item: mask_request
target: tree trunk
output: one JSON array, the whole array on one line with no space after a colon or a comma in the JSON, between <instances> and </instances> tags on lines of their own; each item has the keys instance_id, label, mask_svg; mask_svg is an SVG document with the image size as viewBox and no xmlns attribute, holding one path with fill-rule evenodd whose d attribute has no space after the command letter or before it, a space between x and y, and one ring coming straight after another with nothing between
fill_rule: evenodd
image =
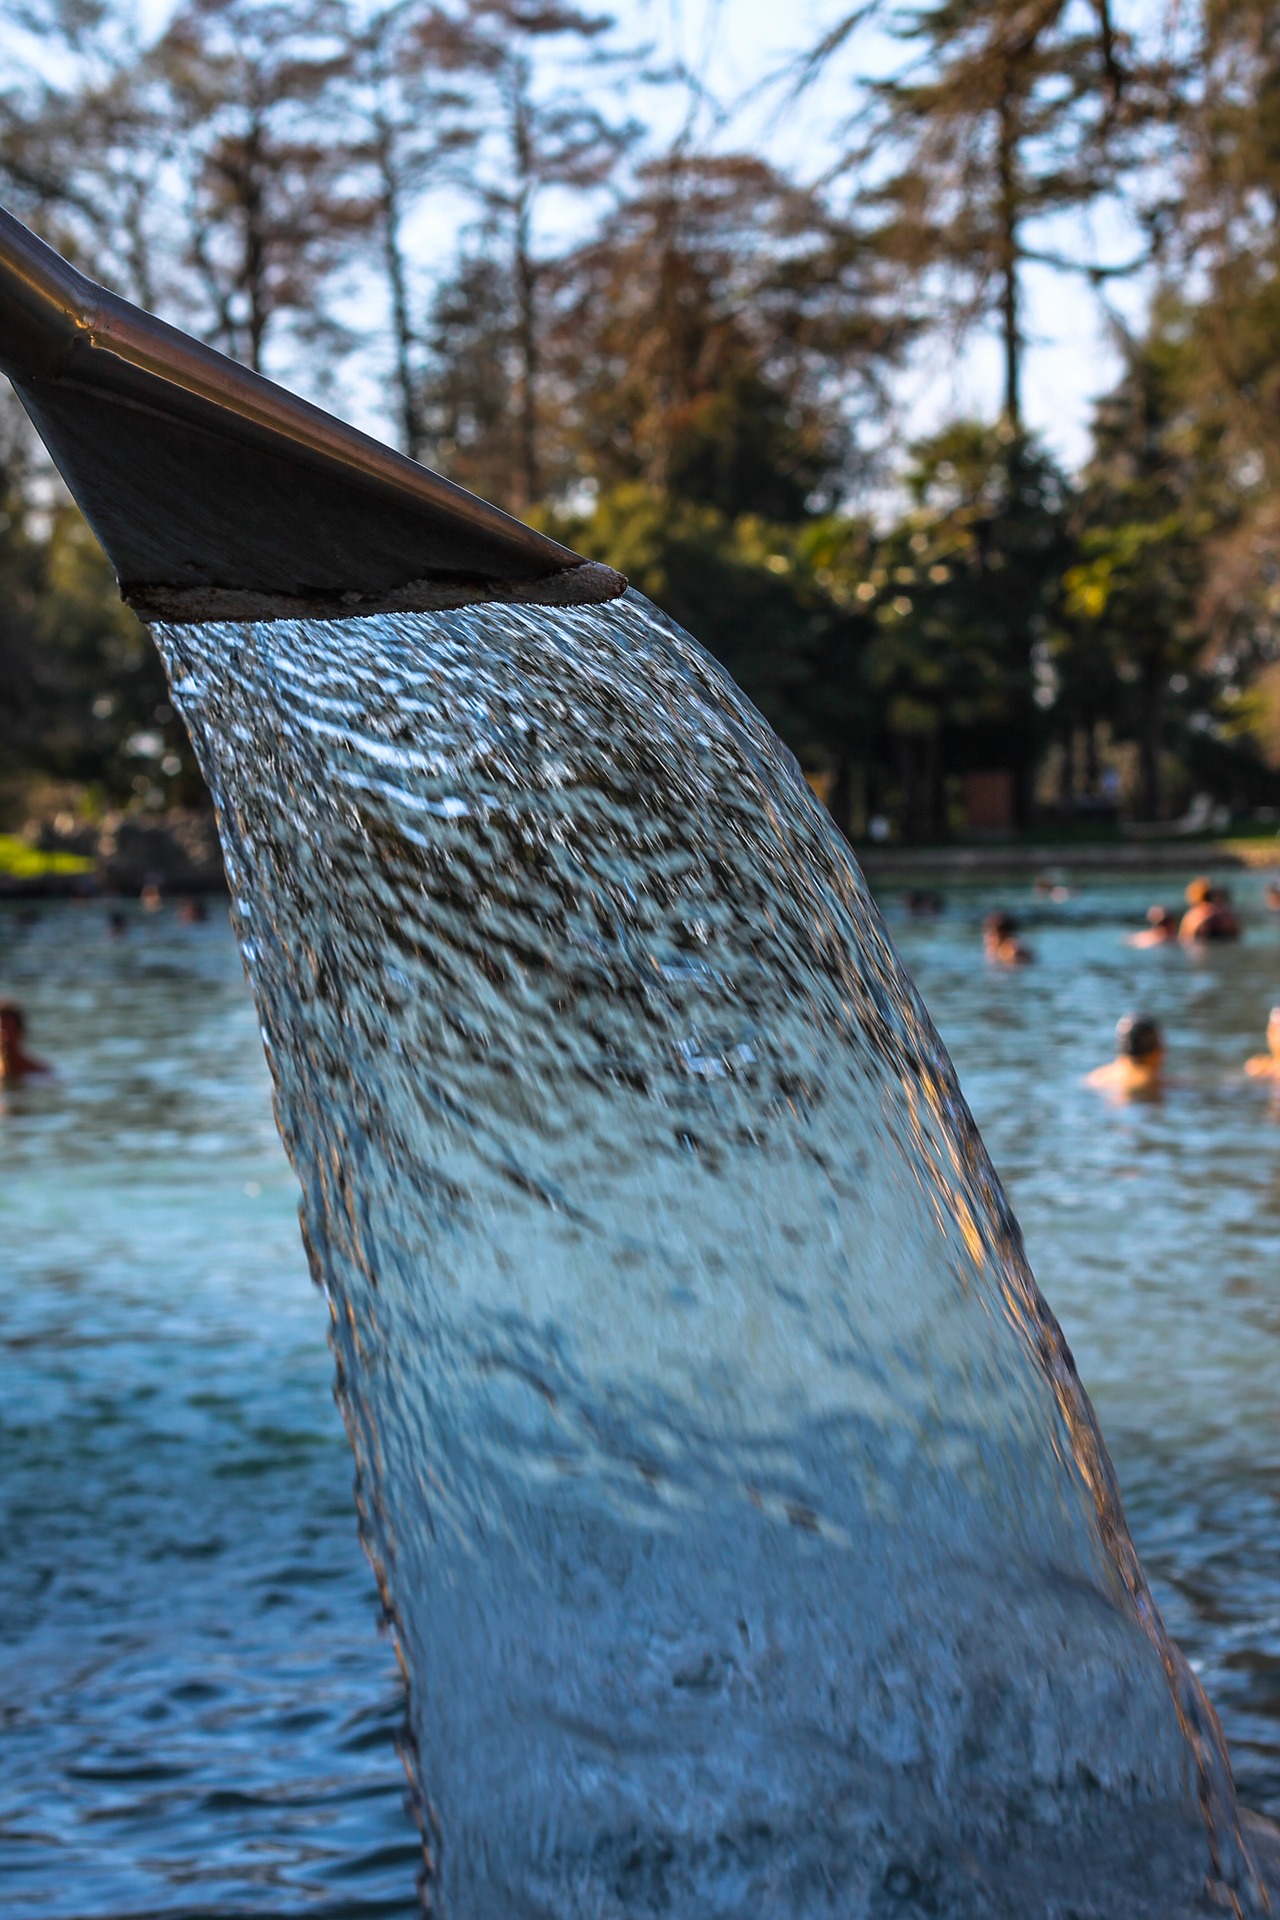
<instances>
[{"instance_id":1,"label":"tree trunk","mask_svg":"<svg viewBox=\"0 0 1280 1920\"><path fill-rule=\"evenodd\" d=\"M270 316L268 300L268 258L265 234L265 200L260 163L263 140L263 129L255 122L251 127L245 143L242 208L244 227L242 259L242 286L248 301L248 364L254 372L262 373L264 343Z\"/></svg>"},{"instance_id":2,"label":"tree trunk","mask_svg":"<svg viewBox=\"0 0 1280 1920\"><path fill-rule=\"evenodd\" d=\"M1000 283L999 309L1004 363L1004 417L1014 429L1021 429L1021 368L1020 293L1018 273L1018 238L1019 200L1017 172L1018 122L1017 105L1011 90L1002 101L999 112L999 132L997 156L1000 225L998 270Z\"/></svg>"},{"instance_id":3,"label":"tree trunk","mask_svg":"<svg viewBox=\"0 0 1280 1920\"><path fill-rule=\"evenodd\" d=\"M381 215L384 263L389 290L396 361L396 382L398 391L401 437L404 452L411 458L420 460L425 436L413 358L416 341L411 322L404 257L400 241L400 214L398 185L391 157L389 129L379 127L378 164L381 187Z\"/></svg>"},{"instance_id":4,"label":"tree trunk","mask_svg":"<svg viewBox=\"0 0 1280 1920\"><path fill-rule=\"evenodd\" d=\"M1085 727L1085 764L1084 775L1086 791L1092 796L1097 796L1100 786L1100 766L1098 748L1098 722L1096 716L1090 716Z\"/></svg>"},{"instance_id":5,"label":"tree trunk","mask_svg":"<svg viewBox=\"0 0 1280 1920\"><path fill-rule=\"evenodd\" d=\"M905 732L898 735L898 754L901 796L901 812L902 836L905 841L913 843L918 839L916 758L913 737Z\"/></svg>"},{"instance_id":6,"label":"tree trunk","mask_svg":"<svg viewBox=\"0 0 1280 1920\"><path fill-rule=\"evenodd\" d=\"M538 372L538 351L536 297L536 271L529 248L527 222L522 218L518 232L516 255L516 273L518 308L517 344L520 361L519 431L519 474L522 496L518 505L527 510L540 496L540 480L536 408Z\"/></svg>"},{"instance_id":7,"label":"tree trunk","mask_svg":"<svg viewBox=\"0 0 1280 1920\"><path fill-rule=\"evenodd\" d=\"M531 206L534 160L525 74L516 73L512 98L512 142L517 181L514 229L514 271L516 302L516 345L519 362L517 507L526 511L541 497L536 415L539 348L537 321L537 271L532 248Z\"/></svg>"},{"instance_id":8,"label":"tree trunk","mask_svg":"<svg viewBox=\"0 0 1280 1920\"><path fill-rule=\"evenodd\" d=\"M1063 816L1070 817L1074 811L1077 732L1073 725L1065 731L1061 744L1062 760L1058 791L1058 807Z\"/></svg>"},{"instance_id":9,"label":"tree trunk","mask_svg":"<svg viewBox=\"0 0 1280 1920\"><path fill-rule=\"evenodd\" d=\"M1150 669L1144 674L1142 683L1143 709L1139 741L1139 755L1142 819L1156 822L1161 816L1160 757L1163 739L1165 685L1163 673L1157 669Z\"/></svg>"},{"instance_id":10,"label":"tree trunk","mask_svg":"<svg viewBox=\"0 0 1280 1920\"><path fill-rule=\"evenodd\" d=\"M936 842L944 840L947 836L944 759L940 726L935 728L928 737L926 752L926 831L929 839Z\"/></svg>"}]
</instances>

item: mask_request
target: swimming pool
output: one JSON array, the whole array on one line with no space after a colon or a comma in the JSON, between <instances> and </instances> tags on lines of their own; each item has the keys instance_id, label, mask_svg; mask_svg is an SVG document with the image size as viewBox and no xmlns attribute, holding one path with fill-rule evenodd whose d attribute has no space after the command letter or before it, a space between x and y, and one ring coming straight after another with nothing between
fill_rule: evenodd
<instances>
[{"instance_id":1,"label":"swimming pool","mask_svg":"<svg viewBox=\"0 0 1280 1920\"><path fill-rule=\"evenodd\" d=\"M252 1011L223 911L195 927L130 910L125 935L112 939L101 906L56 903L30 925L0 907L0 982L28 1007L32 1048L57 1060L59 1083L0 1096L0 1715L0 1906L8 1916L413 1916L419 1854L394 1745L402 1707L392 1646L377 1630L378 1597L356 1541L349 1454L331 1399L323 1304L307 1278ZM1238 1074L1280 992L1280 919L1264 912L1260 879L1232 879L1248 928L1240 948L1132 953L1120 937L1154 898L1177 899L1169 880L1093 882L1061 903L1035 899L1029 885L951 889L937 920L909 920L895 891L881 895L890 926L938 1024L1022 1222L1031 1258L1097 1405L1156 1596L1225 1719L1245 1802L1280 1813L1280 1106ZM1174 1083L1161 1103L1116 1108L1078 1083L1106 1054L1117 1015L1141 1009L1166 1024ZM1038 960L1024 971L990 971L980 959L979 921L995 905L1019 914Z\"/></svg>"}]
</instances>

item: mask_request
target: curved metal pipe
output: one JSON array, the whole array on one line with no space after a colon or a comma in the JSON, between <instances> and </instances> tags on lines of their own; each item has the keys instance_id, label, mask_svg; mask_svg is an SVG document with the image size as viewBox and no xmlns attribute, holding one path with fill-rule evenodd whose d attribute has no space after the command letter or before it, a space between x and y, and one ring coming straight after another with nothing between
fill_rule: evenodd
<instances>
[{"instance_id":1,"label":"curved metal pipe","mask_svg":"<svg viewBox=\"0 0 1280 1920\"><path fill-rule=\"evenodd\" d=\"M569 604L611 600L626 588L622 575L583 558L432 472L88 280L8 213L0 208L0 363L116 570L123 596L142 616L191 620L431 609L487 600Z\"/></svg>"}]
</instances>

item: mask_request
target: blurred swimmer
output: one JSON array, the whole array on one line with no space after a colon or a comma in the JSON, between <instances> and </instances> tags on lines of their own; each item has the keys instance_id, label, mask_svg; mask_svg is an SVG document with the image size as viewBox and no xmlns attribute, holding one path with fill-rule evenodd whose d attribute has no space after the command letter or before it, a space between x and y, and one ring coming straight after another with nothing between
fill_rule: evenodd
<instances>
[{"instance_id":1,"label":"blurred swimmer","mask_svg":"<svg viewBox=\"0 0 1280 1920\"><path fill-rule=\"evenodd\" d=\"M944 900L938 892L927 890L914 890L907 893L904 903L908 914L913 917L927 917L939 914L944 910Z\"/></svg>"},{"instance_id":2,"label":"blurred swimmer","mask_svg":"<svg viewBox=\"0 0 1280 1920\"><path fill-rule=\"evenodd\" d=\"M1234 940L1240 937L1241 928L1238 918L1230 906L1225 890L1216 888L1208 878L1199 877L1189 884L1185 893L1187 908L1179 928L1179 938L1185 945Z\"/></svg>"},{"instance_id":3,"label":"blurred swimmer","mask_svg":"<svg viewBox=\"0 0 1280 1920\"><path fill-rule=\"evenodd\" d=\"M1266 1031L1268 1053L1253 1056L1245 1062L1245 1071L1250 1077L1280 1080L1280 1005L1271 1008Z\"/></svg>"},{"instance_id":4,"label":"blurred swimmer","mask_svg":"<svg viewBox=\"0 0 1280 1920\"><path fill-rule=\"evenodd\" d=\"M1116 1030L1116 1058L1086 1075L1085 1084L1127 1097L1158 1093L1165 1083L1163 1072L1165 1053L1163 1036L1157 1023L1150 1017L1127 1015L1118 1022Z\"/></svg>"},{"instance_id":5,"label":"blurred swimmer","mask_svg":"<svg viewBox=\"0 0 1280 1920\"><path fill-rule=\"evenodd\" d=\"M1178 942L1179 936L1179 922L1174 910L1162 905L1153 905L1147 911L1146 918L1149 926L1143 931L1127 936L1126 944L1138 948L1149 948Z\"/></svg>"},{"instance_id":6,"label":"blurred swimmer","mask_svg":"<svg viewBox=\"0 0 1280 1920\"><path fill-rule=\"evenodd\" d=\"M25 1016L20 1006L13 1000L0 1000L0 1085L17 1085L32 1077L52 1077L52 1069L48 1064L27 1053L25 1049Z\"/></svg>"},{"instance_id":7,"label":"blurred swimmer","mask_svg":"<svg viewBox=\"0 0 1280 1920\"><path fill-rule=\"evenodd\" d=\"M180 924L191 925L202 923L208 918L204 902L199 897L186 897L179 904L177 910L177 918Z\"/></svg>"},{"instance_id":8,"label":"blurred swimmer","mask_svg":"<svg viewBox=\"0 0 1280 1920\"><path fill-rule=\"evenodd\" d=\"M1031 963L1035 956L1018 938L1018 924L1010 914L997 911L987 915L983 924L984 951L988 960L1006 966L1016 966Z\"/></svg>"},{"instance_id":9,"label":"blurred swimmer","mask_svg":"<svg viewBox=\"0 0 1280 1920\"><path fill-rule=\"evenodd\" d=\"M1273 881L1269 881L1264 892L1264 902L1268 909L1274 912L1280 912L1280 885Z\"/></svg>"}]
</instances>

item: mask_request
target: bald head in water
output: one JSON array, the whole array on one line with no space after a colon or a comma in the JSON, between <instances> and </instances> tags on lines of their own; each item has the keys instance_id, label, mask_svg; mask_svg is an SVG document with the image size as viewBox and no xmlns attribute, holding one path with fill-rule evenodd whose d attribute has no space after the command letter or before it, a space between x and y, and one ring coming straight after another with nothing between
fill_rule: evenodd
<instances>
[{"instance_id":1,"label":"bald head in water","mask_svg":"<svg viewBox=\"0 0 1280 1920\"><path fill-rule=\"evenodd\" d=\"M1162 1087L1165 1050L1163 1035L1155 1020L1145 1015L1125 1015L1116 1025L1116 1058L1088 1074L1086 1084L1128 1097L1156 1092Z\"/></svg>"}]
</instances>

